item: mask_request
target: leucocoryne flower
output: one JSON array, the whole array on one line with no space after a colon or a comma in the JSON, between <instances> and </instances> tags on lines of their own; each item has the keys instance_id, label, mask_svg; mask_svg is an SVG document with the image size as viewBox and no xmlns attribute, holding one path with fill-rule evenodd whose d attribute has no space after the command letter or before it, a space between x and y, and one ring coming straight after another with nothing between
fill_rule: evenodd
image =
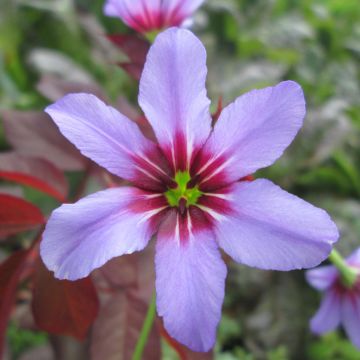
<instances>
[{"instance_id":1,"label":"leucocoryne flower","mask_svg":"<svg viewBox=\"0 0 360 360\"><path fill-rule=\"evenodd\" d=\"M207 71L206 64L206 52L200 41L188 30L172 28L158 35L148 54L140 84L139 103L155 132L158 143L154 143L143 136L136 124L91 94L69 94L46 109L61 131L82 153L113 173L129 181L133 185L110 189L93 194L73 204L66 204L54 211L48 222L41 245L41 255L46 265L58 278L74 280L87 276L92 270L101 266L111 258L143 249L153 235L157 234L156 255L156 277L157 311L170 335L193 350L206 351L214 345L224 294L226 267L221 257L219 246L237 262L264 269L287 270L314 267L326 258L338 236L337 228L326 212L286 192L268 180L260 179L253 181L240 180L259 169L268 166L278 159L301 127L305 113L305 102L301 87L293 81L282 82L276 86L249 92L225 108L213 128L205 85Z\"/></svg>"},{"instance_id":2,"label":"leucocoryne flower","mask_svg":"<svg viewBox=\"0 0 360 360\"><path fill-rule=\"evenodd\" d=\"M107 0L104 7L104 11L105 15L113 17L119 17L126 24L130 27L139 32L144 33L160 30L173 26L181 26L204 1L205 0Z\"/></svg>"},{"instance_id":3,"label":"leucocoryne flower","mask_svg":"<svg viewBox=\"0 0 360 360\"><path fill-rule=\"evenodd\" d=\"M344 285L339 272L335 266L329 265L306 271L306 276L309 283L316 289L324 292L324 296L320 307L318 311L311 320L310 325L312 332L319 335L335 330L341 323L344 328L349 338L354 345L360 348L360 277L359 275L353 285L349 286ZM346 264L360 274L360 248L346 259Z\"/></svg>"}]
</instances>

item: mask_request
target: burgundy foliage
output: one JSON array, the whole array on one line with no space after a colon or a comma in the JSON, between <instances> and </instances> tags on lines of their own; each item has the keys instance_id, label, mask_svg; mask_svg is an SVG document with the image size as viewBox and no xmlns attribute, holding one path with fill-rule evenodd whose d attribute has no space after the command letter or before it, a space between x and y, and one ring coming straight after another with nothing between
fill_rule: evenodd
<instances>
[{"instance_id":1,"label":"burgundy foliage","mask_svg":"<svg viewBox=\"0 0 360 360\"><path fill-rule=\"evenodd\" d=\"M142 253L137 253L116 258L110 261L94 273L95 281L102 302L102 306L98 317L94 324L91 345L91 354L93 359L98 359L110 360L120 358L126 360L131 358L145 318L149 302L153 293L155 277L153 259L153 247L151 246ZM144 359L154 360L161 359L159 327L154 325L144 352Z\"/></svg>"},{"instance_id":2,"label":"burgundy foliage","mask_svg":"<svg viewBox=\"0 0 360 360\"><path fill-rule=\"evenodd\" d=\"M112 43L118 47L128 56L129 60L128 62L121 62L117 64L132 77L136 80L139 80L145 63L147 53L150 47L150 45L148 41L138 35L130 34L114 34L112 35L108 35L107 37Z\"/></svg>"},{"instance_id":3,"label":"burgundy foliage","mask_svg":"<svg viewBox=\"0 0 360 360\"><path fill-rule=\"evenodd\" d=\"M193 352L183 345L179 343L169 335L161 322L159 320L159 326L161 334L164 339L174 350L178 355L180 360L212 360L213 358L213 353L214 352L210 351L206 353Z\"/></svg>"},{"instance_id":4,"label":"burgundy foliage","mask_svg":"<svg viewBox=\"0 0 360 360\"><path fill-rule=\"evenodd\" d=\"M16 301L16 296L20 283L24 282L25 289L32 289L32 311L37 328L52 334L70 335L78 339L85 339L89 329L98 314L99 304L96 290L90 278L74 282L60 281L54 278L53 274L45 268L40 259L38 251L38 243L41 238L42 228L40 233L35 237L29 249L17 251L8 257L0 266L0 353L2 350L7 323L11 315L11 310ZM7 140L13 147L15 151L0 154L0 179L11 182L32 187L63 202L68 201L68 187L66 178L62 170L79 170L84 168L85 162L81 154L64 138L48 116L44 113L7 111L3 115L3 122ZM18 197L5 193L0 195L0 236L5 238L23 231L30 230L45 223L45 218L39 209L31 203ZM83 191L84 184L80 183L80 190ZM54 87L58 87L60 92L59 84L55 83Z\"/></svg>"},{"instance_id":5,"label":"burgundy foliage","mask_svg":"<svg viewBox=\"0 0 360 360\"><path fill-rule=\"evenodd\" d=\"M6 180L16 182L23 185L28 185L52 196L61 202L65 202L68 191L67 181L63 173L49 161L39 158L33 158L13 152L0 153L0 178Z\"/></svg>"},{"instance_id":6,"label":"burgundy foliage","mask_svg":"<svg viewBox=\"0 0 360 360\"><path fill-rule=\"evenodd\" d=\"M54 123L46 113L29 111L24 112L18 111L3 111L3 124L7 140L17 152L24 155L42 158L51 162L61 170L67 170L71 171L83 169L85 161L79 151L67 140L63 137Z\"/></svg>"},{"instance_id":7,"label":"burgundy foliage","mask_svg":"<svg viewBox=\"0 0 360 360\"><path fill-rule=\"evenodd\" d=\"M97 320L94 325L91 346L91 354L94 359L112 360L119 359L130 360L140 333L147 310L147 304L136 296L133 296L130 291L116 291L104 304ZM144 359L153 360L160 359L160 338L156 328L154 325L144 352Z\"/></svg>"},{"instance_id":8,"label":"burgundy foliage","mask_svg":"<svg viewBox=\"0 0 360 360\"><path fill-rule=\"evenodd\" d=\"M20 198L11 195L5 194L0 194L0 236L2 237L7 236L31 229L38 226L38 225L43 224L45 220L40 210L34 205Z\"/></svg>"},{"instance_id":9,"label":"burgundy foliage","mask_svg":"<svg viewBox=\"0 0 360 360\"><path fill-rule=\"evenodd\" d=\"M45 268L40 258L39 258L36 265L33 282L34 284L32 306L35 323L41 329L53 334L63 334L73 336L80 340L85 339L89 328L97 316L99 305L97 294L91 279L89 278L82 279L74 282L55 279L52 273Z\"/></svg>"},{"instance_id":10,"label":"burgundy foliage","mask_svg":"<svg viewBox=\"0 0 360 360\"><path fill-rule=\"evenodd\" d=\"M40 80L37 85L37 89L41 95L50 100L55 101L69 93L85 92L94 94L98 97L104 100L107 98L104 92L98 85L92 83L88 83L70 82L68 81L53 75L44 75Z\"/></svg>"},{"instance_id":11,"label":"burgundy foliage","mask_svg":"<svg viewBox=\"0 0 360 360\"><path fill-rule=\"evenodd\" d=\"M26 261L29 251L22 250L14 253L3 262L0 266L0 358L2 358L4 349L4 339L8 320L10 317L12 308L15 302L16 295L16 291L23 271L26 265Z\"/></svg>"}]
</instances>

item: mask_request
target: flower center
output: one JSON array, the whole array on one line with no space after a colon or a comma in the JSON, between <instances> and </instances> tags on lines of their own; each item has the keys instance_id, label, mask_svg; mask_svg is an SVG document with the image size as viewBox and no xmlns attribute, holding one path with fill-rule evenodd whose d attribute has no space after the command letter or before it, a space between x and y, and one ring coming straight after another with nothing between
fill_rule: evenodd
<instances>
[{"instance_id":1,"label":"flower center","mask_svg":"<svg viewBox=\"0 0 360 360\"><path fill-rule=\"evenodd\" d=\"M180 207L184 206L188 207L196 204L198 200L203 194L198 188L198 185L190 188L188 186L191 179L189 172L185 171L180 171L176 173L175 180L177 186L176 188L172 188L165 192L165 195L170 206L173 207Z\"/></svg>"}]
</instances>

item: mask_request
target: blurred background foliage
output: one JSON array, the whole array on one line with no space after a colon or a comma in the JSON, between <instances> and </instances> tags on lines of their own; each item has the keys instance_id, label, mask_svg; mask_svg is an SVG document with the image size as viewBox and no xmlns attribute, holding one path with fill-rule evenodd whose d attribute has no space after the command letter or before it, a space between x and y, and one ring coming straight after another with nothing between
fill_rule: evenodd
<instances>
[{"instance_id":1,"label":"blurred background foliage","mask_svg":"<svg viewBox=\"0 0 360 360\"><path fill-rule=\"evenodd\" d=\"M344 256L360 245L360 0L208 0L195 16L193 30L201 37L208 51L209 78L208 88L215 107L218 98L222 97L225 104L249 89L274 84L283 79L293 79L301 84L306 94L308 109L305 125L294 144L276 164L256 175L270 178L287 190L297 194L326 209L333 217L340 228L342 236L338 246ZM115 64L125 57L105 39L104 34L130 32L120 21L103 17L102 11L103 0L2 0L0 7L0 109L42 110L49 102L37 90L40 77L47 74L56 75L66 80L100 85L114 102L120 96L126 97L136 104L137 83ZM307 286L302 272L282 273L260 271L231 263L223 315L219 331L215 358L221 360L254 360L261 359L276 360L303 359L314 360L354 360L360 358L360 353L346 340L341 331L319 338L312 336L308 328L309 319L319 304L319 295ZM25 354L24 350L48 341L45 335L33 335L12 325L8 330L9 343L17 357ZM25 189L25 196L46 211L57 205L35 190ZM176 354L164 344L164 359L176 359ZM0 149L9 149L0 124ZM79 175L74 173L68 178L75 184Z\"/></svg>"}]
</instances>

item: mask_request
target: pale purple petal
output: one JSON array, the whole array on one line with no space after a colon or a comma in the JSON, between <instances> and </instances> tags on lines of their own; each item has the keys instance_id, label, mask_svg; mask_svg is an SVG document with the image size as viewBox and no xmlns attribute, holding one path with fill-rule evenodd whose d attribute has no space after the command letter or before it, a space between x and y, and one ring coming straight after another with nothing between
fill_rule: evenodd
<instances>
[{"instance_id":1,"label":"pale purple petal","mask_svg":"<svg viewBox=\"0 0 360 360\"><path fill-rule=\"evenodd\" d=\"M285 81L274 87L251 91L242 96L223 110L216 124L213 132L202 152L202 157L199 161L197 172L199 175L217 160L219 165L214 166L215 174L220 174L224 180L229 183L251 174L257 170L268 166L278 159L293 140L302 125L305 112L305 102L303 92L300 86L292 81ZM208 173L205 182L210 180L214 174Z\"/></svg>"},{"instance_id":2,"label":"pale purple petal","mask_svg":"<svg viewBox=\"0 0 360 360\"><path fill-rule=\"evenodd\" d=\"M163 0L161 6L163 11L168 14L175 13L174 15L178 18L182 18L184 20L200 7L204 1L205 0Z\"/></svg>"},{"instance_id":3,"label":"pale purple petal","mask_svg":"<svg viewBox=\"0 0 360 360\"><path fill-rule=\"evenodd\" d=\"M326 292L321 303L320 307L318 311L310 321L310 327L313 333L320 335L334 330L338 326L340 322L341 310L341 298L339 294L335 291L331 290L331 291Z\"/></svg>"},{"instance_id":4,"label":"pale purple petal","mask_svg":"<svg viewBox=\"0 0 360 360\"><path fill-rule=\"evenodd\" d=\"M177 222L175 213L171 213L168 218L161 226L158 236L156 251L156 285L158 314L163 317L165 328L173 338L195 351L207 351L214 346L216 338L216 329L221 317L221 310L224 294L226 267L211 233L203 231L191 235L185 240L182 234L182 226Z\"/></svg>"},{"instance_id":5,"label":"pale purple petal","mask_svg":"<svg viewBox=\"0 0 360 360\"><path fill-rule=\"evenodd\" d=\"M359 248L355 250L350 256L346 258L346 261L349 265L354 266L360 268L360 248Z\"/></svg>"},{"instance_id":6,"label":"pale purple petal","mask_svg":"<svg viewBox=\"0 0 360 360\"><path fill-rule=\"evenodd\" d=\"M191 159L199 148L203 145L211 130L211 118L209 110L210 101L207 97L205 83L207 71L206 64L206 52L202 43L190 31L176 28L172 28L159 35L149 52L140 83L139 103L153 128L160 144L170 162L177 167L188 167Z\"/></svg>"},{"instance_id":7,"label":"pale purple petal","mask_svg":"<svg viewBox=\"0 0 360 360\"><path fill-rule=\"evenodd\" d=\"M106 0L104 7L104 11L105 15L113 17L118 17L129 26L140 32L146 32L172 26L180 26L205 0L121 0Z\"/></svg>"},{"instance_id":8,"label":"pale purple petal","mask_svg":"<svg viewBox=\"0 0 360 360\"><path fill-rule=\"evenodd\" d=\"M160 199L155 201L145 192L134 188L122 187L99 192L84 198L74 204L64 204L53 212L47 224L40 247L41 256L48 269L55 272L55 276L60 279L74 280L85 277L93 270L103 265L111 258L143 249L147 244L156 229L152 217L158 213L164 205Z\"/></svg>"},{"instance_id":9,"label":"pale purple petal","mask_svg":"<svg viewBox=\"0 0 360 360\"><path fill-rule=\"evenodd\" d=\"M351 293L353 294L348 294L344 296L342 303L342 314L341 312L342 319L342 323L347 334L347 335L351 341L356 347L360 348L360 299L359 294Z\"/></svg>"},{"instance_id":10,"label":"pale purple petal","mask_svg":"<svg viewBox=\"0 0 360 360\"><path fill-rule=\"evenodd\" d=\"M146 31L150 27L156 22L156 18L160 12L161 0L106 0L104 7L104 14L108 16L115 17L119 17L124 23L138 31Z\"/></svg>"},{"instance_id":11,"label":"pale purple petal","mask_svg":"<svg viewBox=\"0 0 360 360\"><path fill-rule=\"evenodd\" d=\"M147 10L156 11L160 11L161 7L161 0L145 0L147 1L141 0L106 0L104 7L104 11L106 15L111 16L120 16L129 14L136 15L142 15Z\"/></svg>"},{"instance_id":12,"label":"pale purple petal","mask_svg":"<svg viewBox=\"0 0 360 360\"><path fill-rule=\"evenodd\" d=\"M330 265L326 266L324 266L313 269L306 271L306 278L309 284L316 289L322 291L327 289L334 284L334 282L338 279L339 275L338 271L334 266Z\"/></svg>"},{"instance_id":13,"label":"pale purple petal","mask_svg":"<svg viewBox=\"0 0 360 360\"><path fill-rule=\"evenodd\" d=\"M219 216L216 226L216 234L220 245L234 260L247 265L264 269L283 270L289 270L314 267L327 258L332 248L332 244L338 239L338 229L324 210L317 208L297 197L286 192L268 180L260 179L250 182L242 182L235 185L229 200L234 210L232 214Z\"/></svg>"},{"instance_id":14,"label":"pale purple petal","mask_svg":"<svg viewBox=\"0 0 360 360\"><path fill-rule=\"evenodd\" d=\"M156 145L144 137L136 124L121 114L115 109L107 105L93 95L85 94L70 94L46 108L46 112L50 115L64 136L69 140L86 156L90 158L114 174L130 181L138 181L140 172L143 177L153 171L158 172L152 161L156 160L158 152ZM144 163L152 168L152 170L147 168L143 172ZM149 181L156 181L150 177Z\"/></svg>"}]
</instances>

